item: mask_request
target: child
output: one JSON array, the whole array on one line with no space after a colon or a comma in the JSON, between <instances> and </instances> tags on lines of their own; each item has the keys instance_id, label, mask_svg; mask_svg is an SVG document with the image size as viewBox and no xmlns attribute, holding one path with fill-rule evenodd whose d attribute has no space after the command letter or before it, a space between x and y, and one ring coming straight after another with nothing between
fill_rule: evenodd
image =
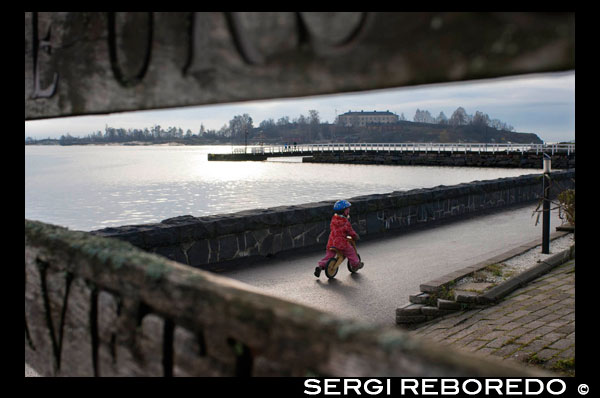
<instances>
[{"instance_id":1,"label":"child","mask_svg":"<svg viewBox=\"0 0 600 398\"><path fill-rule=\"evenodd\" d=\"M351 265L360 268L364 265L359 259L353 246L348 241L346 237L350 236L355 240L359 240L359 235L353 229L349 220L349 210L351 203L345 200L341 200L336 202L333 208L334 212L330 225L330 232L326 248L326 256L320 260L314 272L315 277L319 277L321 272L325 267L328 260L336 255L336 251L329 249L334 247L341 251L344 255L349 260Z\"/></svg>"}]
</instances>

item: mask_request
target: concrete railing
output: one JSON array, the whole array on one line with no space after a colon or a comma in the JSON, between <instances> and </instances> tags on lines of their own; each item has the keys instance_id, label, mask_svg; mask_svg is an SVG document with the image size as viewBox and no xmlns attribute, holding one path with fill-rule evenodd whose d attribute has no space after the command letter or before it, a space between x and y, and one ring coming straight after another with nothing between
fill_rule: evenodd
<instances>
[{"instance_id":1,"label":"concrete railing","mask_svg":"<svg viewBox=\"0 0 600 398\"><path fill-rule=\"evenodd\" d=\"M537 377L550 375L534 369L475 356L411 336L401 330L340 318L297 304L266 295L248 285L174 262L138 249L129 243L32 221L25 220L25 361L42 376L284 376L430 376Z\"/></svg>"}]
</instances>

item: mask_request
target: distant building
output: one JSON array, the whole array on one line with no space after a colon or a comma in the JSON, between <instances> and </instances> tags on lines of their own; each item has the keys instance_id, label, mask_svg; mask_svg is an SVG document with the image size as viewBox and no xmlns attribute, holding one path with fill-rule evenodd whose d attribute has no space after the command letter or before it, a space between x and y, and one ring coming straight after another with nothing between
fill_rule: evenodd
<instances>
[{"instance_id":1,"label":"distant building","mask_svg":"<svg viewBox=\"0 0 600 398\"><path fill-rule=\"evenodd\" d=\"M368 124L375 124L396 123L399 119L397 115L388 111L377 112L379 111L365 112L366 111L355 112L349 111L349 112L339 115L337 124L344 126L365 126Z\"/></svg>"}]
</instances>

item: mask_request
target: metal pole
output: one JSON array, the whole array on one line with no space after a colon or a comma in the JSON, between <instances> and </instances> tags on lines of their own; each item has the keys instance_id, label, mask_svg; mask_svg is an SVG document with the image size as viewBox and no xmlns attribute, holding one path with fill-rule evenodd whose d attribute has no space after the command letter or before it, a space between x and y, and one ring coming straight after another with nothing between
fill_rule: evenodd
<instances>
[{"instance_id":1,"label":"metal pole","mask_svg":"<svg viewBox=\"0 0 600 398\"><path fill-rule=\"evenodd\" d=\"M549 194L550 182L549 177L550 171L551 159L548 155L544 153L543 166L544 166L543 181L543 222L542 229L543 227L542 244L542 254L549 254L550 252L549 248L550 242L550 205Z\"/></svg>"}]
</instances>

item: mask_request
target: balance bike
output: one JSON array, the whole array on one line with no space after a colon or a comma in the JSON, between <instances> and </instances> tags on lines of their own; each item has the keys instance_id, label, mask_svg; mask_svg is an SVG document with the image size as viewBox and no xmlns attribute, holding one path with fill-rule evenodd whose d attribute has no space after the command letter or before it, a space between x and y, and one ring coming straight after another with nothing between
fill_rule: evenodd
<instances>
[{"instance_id":1,"label":"balance bike","mask_svg":"<svg viewBox=\"0 0 600 398\"><path fill-rule=\"evenodd\" d=\"M328 249L336 251L336 255L330 259L328 261L325 267L325 273L328 278L331 279L335 277L337 273L342 262L344 261L345 257L341 251L334 247ZM348 259L347 264L348 270L352 273L356 273L360 268L357 266L351 266ZM347 236L348 241L351 243L358 256L359 260L361 260L361 258L357 251L355 241L349 236Z\"/></svg>"}]
</instances>

